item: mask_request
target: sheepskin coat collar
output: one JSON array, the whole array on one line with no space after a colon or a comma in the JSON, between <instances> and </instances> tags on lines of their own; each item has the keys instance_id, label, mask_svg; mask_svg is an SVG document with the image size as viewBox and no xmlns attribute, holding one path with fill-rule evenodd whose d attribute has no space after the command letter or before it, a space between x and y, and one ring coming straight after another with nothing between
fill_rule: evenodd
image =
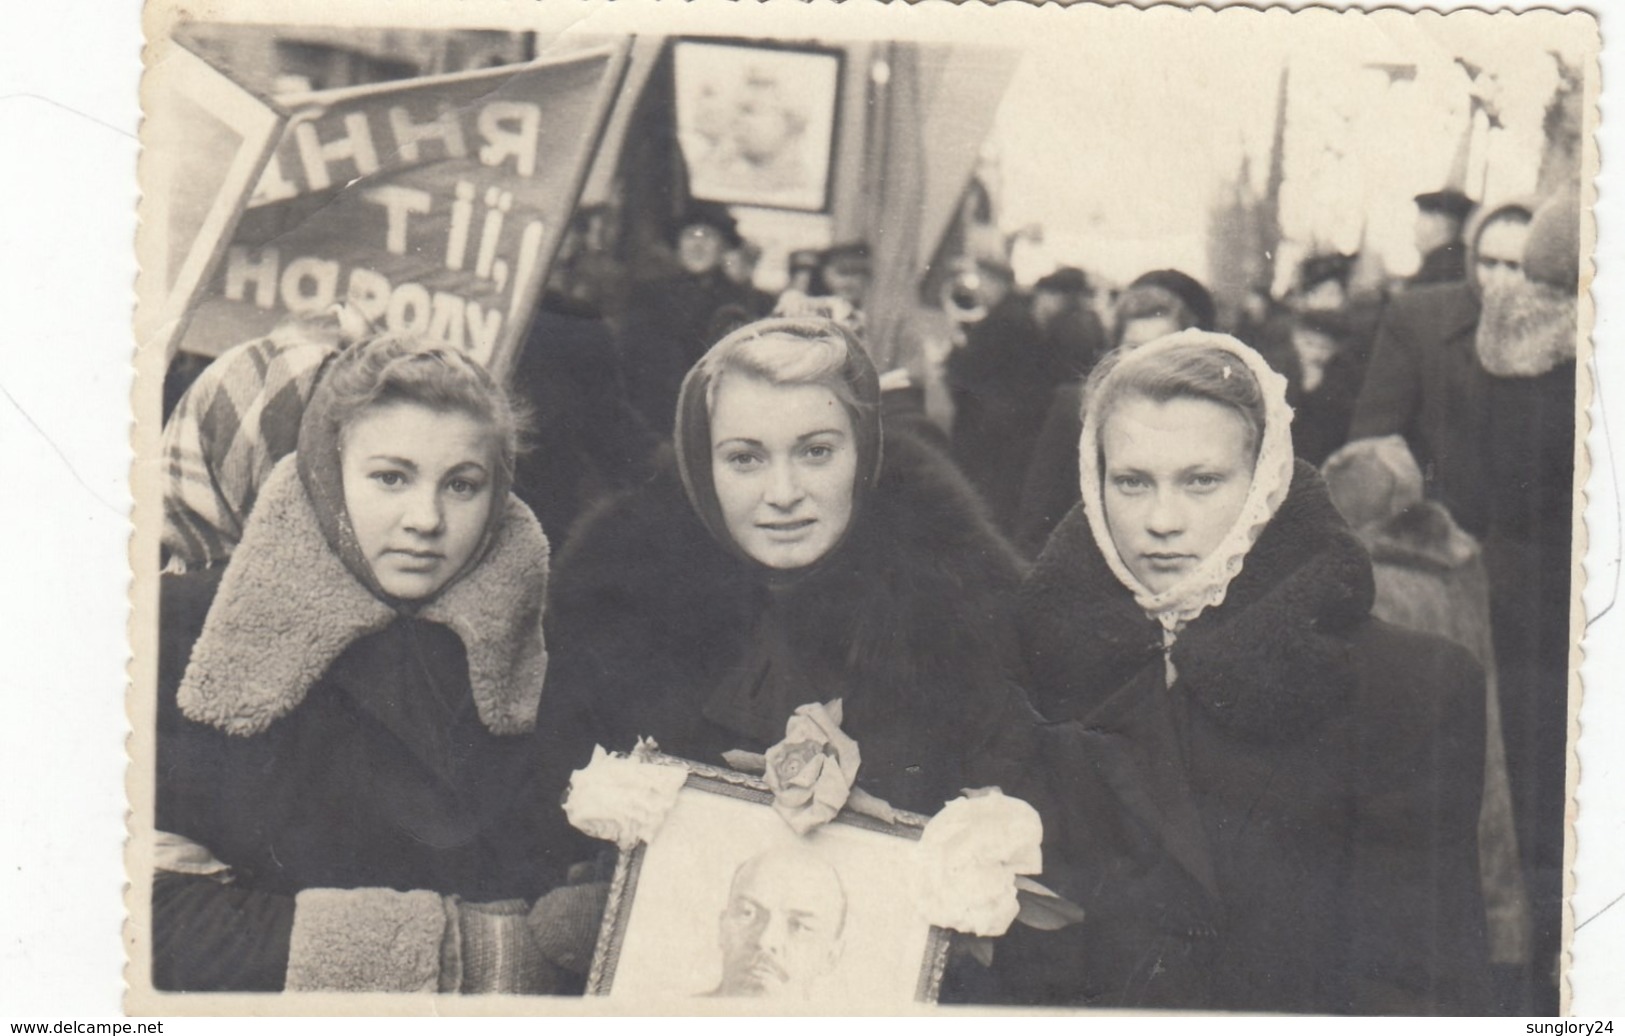
<instances>
[{"instance_id":1,"label":"sheepskin coat collar","mask_svg":"<svg viewBox=\"0 0 1625 1036\"><path fill-rule=\"evenodd\" d=\"M314 684L353 641L387 628L403 615L363 587L329 546L297 471L297 455L289 455L273 470L225 573L182 680L178 700L185 716L233 735L257 735L298 707ZM444 592L412 612L414 619L441 624L456 633L465 647L474 701L482 723L495 734L515 734L533 730L548 660L542 626L549 553L547 540L527 506L509 495L504 517L482 561Z\"/></svg>"},{"instance_id":2,"label":"sheepskin coat collar","mask_svg":"<svg viewBox=\"0 0 1625 1036\"><path fill-rule=\"evenodd\" d=\"M1374 594L1371 560L1333 507L1322 481L1311 466L1299 461L1287 497L1256 542L1222 602L1188 623L1169 649L1178 676L1174 692L1229 733L1244 740L1266 742L1292 738L1340 703L1354 682L1354 671L1346 634L1369 616ZM1052 719L1084 719L1109 725L1114 711L1134 703L1113 698L1165 689L1162 630L1114 575L1092 535L1080 505L1063 520L1023 590L1018 618L1036 706ZM1156 675L1149 684L1143 678L1149 668Z\"/></svg>"}]
</instances>

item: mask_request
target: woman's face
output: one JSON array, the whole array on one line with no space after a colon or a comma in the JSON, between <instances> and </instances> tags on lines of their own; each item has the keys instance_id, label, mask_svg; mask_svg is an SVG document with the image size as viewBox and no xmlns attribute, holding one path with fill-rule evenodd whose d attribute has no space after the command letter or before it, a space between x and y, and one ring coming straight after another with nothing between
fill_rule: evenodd
<instances>
[{"instance_id":1,"label":"woman's face","mask_svg":"<svg viewBox=\"0 0 1625 1036\"><path fill-rule=\"evenodd\" d=\"M494 430L487 422L461 411L442 411L411 403L391 403L365 409L343 430L341 464L345 505L361 549L379 585L389 594L403 600L421 600L436 593L464 568L481 541L493 505L491 484L498 454Z\"/></svg>"},{"instance_id":2,"label":"woman's face","mask_svg":"<svg viewBox=\"0 0 1625 1036\"><path fill-rule=\"evenodd\" d=\"M1136 394L1114 404L1101 429L1104 510L1112 540L1126 566L1146 588L1157 594L1174 586L1216 548L1237 521L1250 486L1254 461L1249 425L1235 409L1206 399L1178 398L1160 403Z\"/></svg>"},{"instance_id":3,"label":"woman's face","mask_svg":"<svg viewBox=\"0 0 1625 1036\"><path fill-rule=\"evenodd\" d=\"M698 223L685 226L679 234L677 251L680 266L687 272L694 275L707 273L718 266L725 250L725 244L721 232L707 224Z\"/></svg>"},{"instance_id":4,"label":"woman's face","mask_svg":"<svg viewBox=\"0 0 1625 1036\"><path fill-rule=\"evenodd\" d=\"M794 569L816 562L838 541L850 522L858 454L851 419L832 391L820 385L777 386L755 377L726 375L718 387L711 419L712 471L714 484L730 536L753 559L775 569Z\"/></svg>"}]
</instances>

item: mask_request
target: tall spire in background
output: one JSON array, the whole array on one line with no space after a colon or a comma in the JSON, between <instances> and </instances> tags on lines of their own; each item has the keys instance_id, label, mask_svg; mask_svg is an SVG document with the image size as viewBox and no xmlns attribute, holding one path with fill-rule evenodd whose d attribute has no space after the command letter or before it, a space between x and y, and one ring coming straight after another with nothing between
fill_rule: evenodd
<instances>
[{"instance_id":1,"label":"tall spire in background","mask_svg":"<svg viewBox=\"0 0 1625 1036\"><path fill-rule=\"evenodd\" d=\"M1264 253L1262 257L1267 277L1272 275L1281 238L1280 215L1280 198L1284 175L1284 158L1290 79L1290 60L1284 60L1279 74L1275 116L1267 176L1260 208L1259 238Z\"/></svg>"}]
</instances>

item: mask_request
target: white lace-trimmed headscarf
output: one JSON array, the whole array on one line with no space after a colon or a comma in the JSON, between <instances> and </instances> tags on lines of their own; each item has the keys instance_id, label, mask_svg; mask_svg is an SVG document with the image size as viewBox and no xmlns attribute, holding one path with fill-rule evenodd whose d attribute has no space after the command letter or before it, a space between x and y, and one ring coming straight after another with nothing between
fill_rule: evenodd
<instances>
[{"instance_id":1,"label":"white lace-trimmed headscarf","mask_svg":"<svg viewBox=\"0 0 1625 1036\"><path fill-rule=\"evenodd\" d=\"M1290 427L1293 413L1286 401L1287 380L1269 367L1259 354L1232 336L1197 330L1185 330L1156 339L1121 357L1087 399L1080 445L1080 472L1083 507L1096 543L1115 576L1131 591L1137 604L1162 626L1165 645L1170 646L1181 629L1208 608L1220 605L1260 533L1276 513L1290 489L1294 465ZM1175 585L1159 593L1147 589L1130 571L1113 541L1105 515L1099 444L1100 415L1090 399L1109 398L1111 385L1126 373L1170 350L1193 346L1220 351L1234 358L1238 376L1250 376L1258 383L1264 403L1264 421L1252 479L1238 519L1217 548ZM1170 662L1169 681L1174 677Z\"/></svg>"}]
</instances>

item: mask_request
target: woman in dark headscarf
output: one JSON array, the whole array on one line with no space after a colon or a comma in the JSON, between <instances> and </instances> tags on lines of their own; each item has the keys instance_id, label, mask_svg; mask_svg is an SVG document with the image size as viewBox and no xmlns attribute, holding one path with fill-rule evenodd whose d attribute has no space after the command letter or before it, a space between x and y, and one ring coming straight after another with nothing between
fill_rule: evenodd
<instances>
[{"instance_id":1,"label":"woman in dark headscarf","mask_svg":"<svg viewBox=\"0 0 1625 1036\"><path fill-rule=\"evenodd\" d=\"M1119 1006L1325 1013L1468 1014L1486 1009L1484 911L1478 880L1477 825L1484 750L1484 677L1466 650L1373 620L1371 560L1335 510L1314 468L1293 458L1285 383L1255 352L1228 336L1190 330L1108 356L1089 381L1080 454L1082 502L1063 519L1023 589L1018 621L1034 704L1047 716L1053 793L1046 807L1045 882L1085 906L1084 923L1054 934L1013 931L995 957L1018 1000Z\"/></svg>"},{"instance_id":2,"label":"woman in dark headscarf","mask_svg":"<svg viewBox=\"0 0 1625 1036\"><path fill-rule=\"evenodd\" d=\"M679 404L674 460L656 480L588 520L561 558L550 607L550 640L558 646L548 700L566 726L589 729L604 746L625 751L640 736L652 736L668 753L714 764L727 749L762 750L783 738L787 718L800 705L843 699L845 729L863 749L858 786L900 807L932 813L965 786L1003 783L1003 768L1025 760L996 746L1025 704L1006 676L1014 649L1005 607L1022 567L949 461L908 435L881 428L878 376L863 349L838 324L818 318L771 318L736 330L714 346L685 379ZM576 751L583 764L593 748L590 740Z\"/></svg>"},{"instance_id":3,"label":"woman in dark headscarf","mask_svg":"<svg viewBox=\"0 0 1625 1036\"><path fill-rule=\"evenodd\" d=\"M227 566L164 578L162 598L152 945L153 985L167 990L559 991L561 976L541 955L526 915L557 878L554 861L573 840L561 811L539 795L552 754L534 733L547 658L541 627L549 544L531 512L510 493L519 422L506 396L477 363L459 352L386 336L358 343L332 360L301 419L297 450L271 470Z\"/></svg>"}]
</instances>

